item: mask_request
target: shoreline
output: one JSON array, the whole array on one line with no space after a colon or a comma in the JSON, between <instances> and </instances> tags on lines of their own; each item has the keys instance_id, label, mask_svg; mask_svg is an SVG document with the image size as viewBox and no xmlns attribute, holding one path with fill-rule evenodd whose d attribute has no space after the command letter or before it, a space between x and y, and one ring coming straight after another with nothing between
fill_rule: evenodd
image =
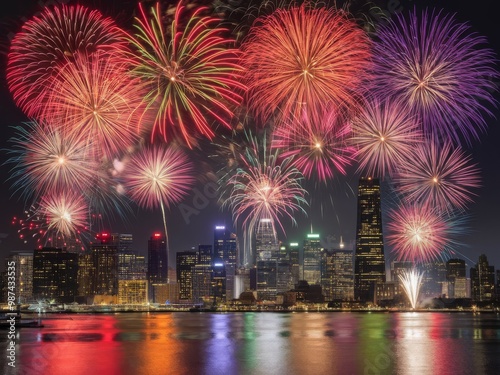
<instances>
[{"instance_id":1,"label":"shoreline","mask_svg":"<svg viewBox=\"0 0 500 375\"><path fill-rule=\"evenodd\" d=\"M293 313L456 313L479 314L500 314L500 311L493 309L478 309L474 310L470 309L313 309L315 308L307 309L283 310L275 309L241 309L243 310L231 309L201 310L179 309L162 309L156 308L147 310L115 309L101 309L75 310L47 311L40 313L30 310L20 310L22 315L28 317L44 317L56 315L77 315L86 314L90 315L97 314L119 314L142 313L154 314L159 313L214 313L218 314L225 313L276 313L280 314Z\"/></svg>"}]
</instances>

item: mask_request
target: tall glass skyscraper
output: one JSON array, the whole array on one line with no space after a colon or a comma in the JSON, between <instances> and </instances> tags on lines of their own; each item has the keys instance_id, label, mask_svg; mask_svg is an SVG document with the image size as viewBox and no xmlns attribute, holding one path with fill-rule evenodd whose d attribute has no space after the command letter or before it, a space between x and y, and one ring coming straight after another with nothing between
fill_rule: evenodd
<instances>
[{"instance_id":1,"label":"tall glass skyscraper","mask_svg":"<svg viewBox=\"0 0 500 375\"><path fill-rule=\"evenodd\" d=\"M303 243L303 280L307 281L310 286L314 284L319 285L321 278L321 260L323 248L321 246L320 235L313 233L309 233Z\"/></svg>"},{"instance_id":2,"label":"tall glass skyscraper","mask_svg":"<svg viewBox=\"0 0 500 375\"><path fill-rule=\"evenodd\" d=\"M375 287L378 284L382 284L386 282L382 218L381 203L380 184L378 179L370 177L361 177L358 186L357 213L356 248L355 253L355 267L354 271L355 277L354 294L355 300L362 302L370 302L374 301Z\"/></svg>"},{"instance_id":3,"label":"tall glass skyscraper","mask_svg":"<svg viewBox=\"0 0 500 375\"><path fill-rule=\"evenodd\" d=\"M277 292L278 254L279 256L279 245L274 225L271 219L261 219L256 230L255 235L256 263L256 286L258 298L264 300L275 300Z\"/></svg>"},{"instance_id":4,"label":"tall glass skyscraper","mask_svg":"<svg viewBox=\"0 0 500 375\"><path fill-rule=\"evenodd\" d=\"M152 235L148 241L148 265L147 276L149 287L149 300L155 301L154 290L154 285L168 283L168 256L165 236L161 233L157 232Z\"/></svg>"}]
</instances>

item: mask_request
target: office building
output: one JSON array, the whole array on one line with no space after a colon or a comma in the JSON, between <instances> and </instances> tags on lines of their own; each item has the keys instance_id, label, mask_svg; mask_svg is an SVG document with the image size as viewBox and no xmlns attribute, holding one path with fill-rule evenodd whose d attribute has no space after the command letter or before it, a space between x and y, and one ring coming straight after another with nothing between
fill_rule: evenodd
<instances>
[{"instance_id":1,"label":"office building","mask_svg":"<svg viewBox=\"0 0 500 375\"><path fill-rule=\"evenodd\" d=\"M321 284L323 293L326 302L335 301L352 301L354 298L354 281L353 258L353 251L347 250L330 250L328 251L323 251L321 265Z\"/></svg>"},{"instance_id":2,"label":"office building","mask_svg":"<svg viewBox=\"0 0 500 375\"><path fill-rule=\"evenodd\" d=\"M302 279L306 281L310 285L320 284L321 278L321 261L323 248L322 248L320 240L320 234L311 233L307 234L307 238L303 242L303 272Z\"/></svg>"},{"instance_id":3,"label":"office building","mask_svg":"<svg viewBox=\"0 0 500 375\"><path fill-rule=\"evenodd\" d=\"M488 261L486 255L482 254L479 257L478 263L470 269L471 289L471 296L473 301L480 302L485 302L494 300L495 296L495 292L494 288L495 282L495 273L494 266L490 266Z\"/></svg>"},{"instance_id":4,"label":"office building","mask_svg":"<svg viewBox=\"0 0 500 375\"><path fill-rule=\"evenodd\" d=\"M16 303L26 303L33 300L33 253L29 252L12 252L5 258L5 270L9 271L13 266L15 270L15 289Z\"/></svg>"},{"instance_id":5,"label":"office building","mask_svg":"<svg viewBox=\"0 0 500 375\"><path fill-rule=\"evenodd\" d=\"M446 264L447 272L446 279L448 283L448 298L465 298L469 297L467 293L468 292L467 288L466 265L465 260L461 259L454 258L447 260Z\"/></svg>"},{"instance_id":6,"label":"office building","mask_svg":"<svg viewBox=\"0 0 500 375\"><path fill-rule=\"evenodd\" d=\"M41 299L56 300L60 302L72 302L77 295L78 291L77 279L78 269L78 255L75 253L70 253L60 248L56 248L44 247L45 248L35 250L33 256L33 295L35 299Z\"/></svg>"},{"instance_id":7,"label":"office building","mask_svg":"<svg viewBox=\"0 0 500 375\"><path fill-rule=\"evenodd\" d=\"M382 220L382 214L380 184L378 179L370 177L361 177L358 185L357 208L356 247L355 253L354 282L355 280L354 294L355 300L362 302L374 302L375 286L386 282L385 263Z\"/></svg>"},{"instance_id":8,"label":"office building","mask_svg":"<svg viewBox=\"0 0 500 375\"><path fill-rule=\"evenodd\" d=\"M148 266L147 270L148 290L148 297L151 302L155 302L156 298L154 292L154 285L159 284L164 284L168 282L168 253L165 235L159 232L155 232L148 241Z\"/></svg>"},{"instance_id":9,"label":"office building","mask_svg":"<svg viewBox=\"0 0 500 375\"><path fill-rule=\"evenodd\" d=\"M193 269L196 264L197 260L197 251L184 251L182 252L176 252L176 261L177 283L179 286L179 300L183 302L192 301L193 281Z\"/></svg>"},{"instance_id":10,"label":"office building","mask_svg":"<svg viewBox=\"0 0 500 375\"><path fill-rule=\"evenodd\" d=\"M93 264L93 270L94 274L92 280L91 294L96 295L118 296L118 248L110 234L106 233L102 233L96 238L100 239L100 243L91 244L90 251Z\"/></svg>"}]
</instances>

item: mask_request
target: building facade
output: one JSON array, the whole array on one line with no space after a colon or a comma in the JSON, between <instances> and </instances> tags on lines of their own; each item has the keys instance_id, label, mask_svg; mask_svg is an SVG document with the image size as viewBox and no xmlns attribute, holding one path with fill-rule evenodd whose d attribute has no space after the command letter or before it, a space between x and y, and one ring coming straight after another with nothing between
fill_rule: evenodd
<instances>
[{"instance_id":1,"label":"building facade","mask_svg":"<svg viewBox=\"0 0 500 375\"><path fill-rule=\"evenodd\" d=\"M358 186L357 212L356 242L354 276L354 294L355 300L362 302L373 302L375 295L375 288L377 284L384 284L386 281L385 264L384 243L383 238L382 215L380 184L378 179L370 177L361 177Z\"/></svg>"}]
</instances>

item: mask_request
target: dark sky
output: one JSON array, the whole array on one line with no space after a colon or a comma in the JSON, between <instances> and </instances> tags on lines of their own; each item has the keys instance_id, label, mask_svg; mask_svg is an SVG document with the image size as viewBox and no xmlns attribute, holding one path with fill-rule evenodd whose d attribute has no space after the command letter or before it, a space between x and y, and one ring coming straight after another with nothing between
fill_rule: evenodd
<instances>
[{"instance_id":1,"label":"dark sky","mask_svg":"<svg viewBox=\"0 0 500 375\"><path fill-rule=\"evenodd\" d=\"M476 191L478 195L469 207L466 225L467 231L457 240L464 245L457 249L463 258L471 259L474 264L481 253L486 254L493 265L500 268L500 249L497 238L500 227L500 137L499 120L489 119L488 132L472 144L469 151L482 172L482 187ZM311 229L321 234L327 246L336 246L341 236L347 247L353 249L355 236L357 176L352 169L348 176L328 184L309 187L309 195L312 200L308 216L297 215L297 227L286 224L287 237L279 236L286 242L301 241ZM231 227L231 217L227 210L223 212L211 192L212 186L200 183L189 197L185 199L181 207L172 207L167 216L171 250L183 251L199 244L213 243L213 226L221 224ZM0 44L1 59L0 64L0 125L2 129L0 137L0 149L8 146L7 140L13 135L11 127L27 120L13 102L5 83L5 59L11 33L17 31L24 21L40 9L36 1L18 0L10 3L8 10L3 6L0 18L1 39ZM469 22L473 31L486 36L490 45L500 57L500 34L497 29L497 17L491 0L463 1L432 1L435 7L457 14L458 20ZM17 238L16 227L11 225L11 217L22 215L24 204L18 195L13 195L7 178L9 173L8 166L0 165L0 178L4 180L0 192L0 242L0 260L11 250L33 250L33 245L25 245ZM156 230L162 231L162 216L160 211L150 211L134 208L134 212L102 228L115 232L133 233L136 249L145 254L149 236ZM131 24L131 12L135 7L134 2L95 2L89 3L102 10L106 15L113 16L123 25ZM400 1L400 10L407 11L413 8L414 4L419 8L424 6L424 1ZM381 9L390 10L395 8L395 1L375 1ZM386 195L387 189L383 184L383 204L390 199ZM5 152L0 152L0 164L6 160ZM392 258L391 248L386 248L387 257ZM495 116L500 116L500 109L495 109ZM49 0L48 4L57 2Z\"/></svg>"}]
</instances>

